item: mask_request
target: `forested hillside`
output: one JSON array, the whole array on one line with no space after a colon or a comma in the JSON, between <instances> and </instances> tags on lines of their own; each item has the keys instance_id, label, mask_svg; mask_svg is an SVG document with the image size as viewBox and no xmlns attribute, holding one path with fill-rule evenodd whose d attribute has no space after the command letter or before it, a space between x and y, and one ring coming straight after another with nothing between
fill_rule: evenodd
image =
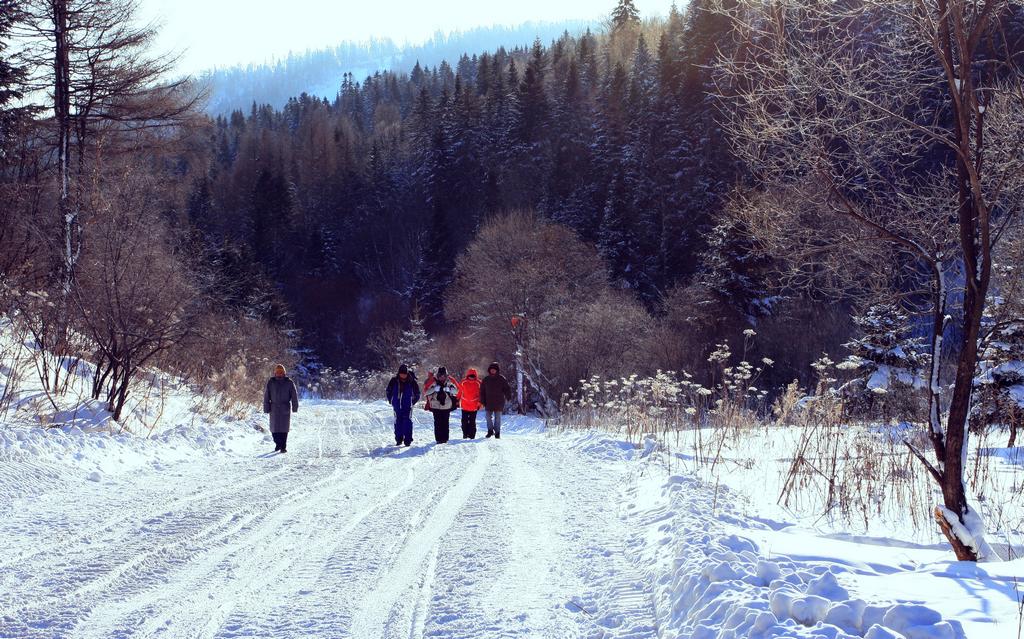
<instances>
[{"instance_id":1,"label":"forested hillside","mask_svg":"<svg viewBox=\"0 0 1024 639\"><path fill-rule=\"evenodd\" d=\"M953 365L966 344L993 340L990 368L1015 360L1012 342L1013 303L983 304L994 290L1016 290L1012 258L1020 245L1012 199L1018 184L1014 84L1024 31L1019 4L1008 2L982 20L970 54L993 69L979 78L974 117L993 129L979 140L999 173L984 224L998 220L983 256L985 280L969 286L956 225L921 214L946 208L962 150L955 138L947 85L933 63L912 62L924 40L893 41L904 19L868 2L848 21L810 11L784 55L766 44L784 36L747 23L761 5L697 0L658 19L643 19L629 0L619 1L603 27L518 47L462 52L455 61L343 76L331 99L301 92L280 108L261 103L211 119L199 113L199 86L167 82L171 62L151 49L152 28L132 26L131 2L100 7L70 3L65 16L45 2L5 6L0 43L20 43L0 74L4 130L4 283L34 332L73 359L89 351L110 370L96 382L117 397L141 361L158 356L219 380L248 374L237 363L261 349L308 366L374 370L396 366L399 356L459 367L493 358L518 364L541 405L552 405L590 376L686 371L708 384L716 379L719 344L774 362L759 377L772 396L793 379L808 387L825 378L814 365L825 352L864 382L887 375L907 381L923 379L933 351ZM147 303L110 305L102 321L91 307L96 299L115 299L123 270L153 277L133 288ZM855 61L830 58L816 48L815 24L841 29L846 31L823 41L871 53ZM54 40L52 26L77 10L91 18L70 23L82 39ZM235 343L255 346L192 351L233 325ZM996 402L1013 379L984 385ZM986 178L973 176L953 191L984 188ZM69 344L71 328L100 346ZM57 45L67 50L66 64L49 56ZM972 291L971 308L961 313L963 294ZM865 107L883 119L858 120ZM919 401L938 407L936 393Z\"/></svg>"},{"instance_id":2,"label":"forested hillside","mask_svg":"<svg viewBox=\"0 0 1024 639\"><path fill-rule=\"evenodd\" d=\"M484 221L507 210L534 210L540 219L569 227L576 242L595 247L610 277L589 295L599 299L604 289L626 291L622 301L640 324L655 322L646 313L663 314L666 302L680 304L683 286L696 286L739 323L759 313L758 263L743 263L742 239L720 214L723 199L740 178L719 123L711 68L716 51L729 43L728 20L694 6L687 17L675 9L666 21L645 23L628 14L611 34L564 35L553 42L462 56L456 66L414 67L407 72L379 72L363 80L347 76L333 101L301 94L279 111L265 105L217 119L210 131L209 165L191 167L188 217L212 248L232 248L277 282L286 306L307 343L326 361L337 364L375 365L366 340L386 323L404 323L417 306L430 330L444 334L455 329L444 307L459 257ZM509 238L508 252L515 253L515 238ZM538 268L560 269L558 261Z\"/></svg>"},{"instance_id":3,"label":"forested hillside","mask_svg":"<svg viewBox=\"0 0 1024 639\"><path fill-rule=\"evenodd\" d=\"M350 73L360 80L377 71L408 71L418 62L424 65L437 66L443 61L455 62L464 54L482 52L499 47L528 46L536 37L546 42L558 37L564 32L579 34L592 25L584 21L549 22L529 22L513 27L497 25L470 29L462 32L437 33L427 41L415 44L403 44L386 37L369 39L363 42L346 42L330 48L291 53L283 59L254 64L218 68L202 74L200 81L206 85L209 93L204 110L213 115L226 115L236 109L246 109L254 102L282 108L290 98L306 93L314 96L334 98L343 75Z\"/></svg>"}]
</instances>

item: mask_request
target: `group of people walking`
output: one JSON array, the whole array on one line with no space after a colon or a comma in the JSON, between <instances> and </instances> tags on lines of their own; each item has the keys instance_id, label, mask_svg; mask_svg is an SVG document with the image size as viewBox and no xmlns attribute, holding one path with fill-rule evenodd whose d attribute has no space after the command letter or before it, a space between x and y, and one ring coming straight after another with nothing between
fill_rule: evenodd
<instances>
[{"instance_id":1,"label":"group of people walking","mask_svg":"<svg viewBox=\"0 0 1024 639\"><path fill-rule=\"evenodd\" d=\"M443 444L449 441L451 413L460 408L463 439L475 439L477 432L476 420L479 410L485 410L487 426L486 437L501 438L501 416L506 404L512 397L511 388L507 380L501 373L498 363L494 362L488 367L487 376L480 380L476 369L470 368L461 382L449 374L445 366L433 371L429 371L421 392L415 374L404 364L400 366L397 373L390 381L387 387L386 395L395 412L395 445L411 445L413 438L412 409L423 397L425 401L423 408L433 414L435 441Z\"/></svg>"},{"instance_id":2,"label":"group of people walking","mask_svg":"<svg viewBox=\"0 0 1024 639\"><path fill-rule=\"evenodd\" d=\"M449 439L451 413L460 408L463 438L474 439L477 433L477 416L480 409L485 411L487 427L486 437L501 438L501 415L512 396L511 388L506 378L501 374L499 364L495 362L488 367L488 375L479 380L477 370L470 368L461 382L449 374L445 366L429 372L421 391L413 371L404 363L387 386L386 395L395 412L394 430L396 445L410 446L413 440L412 410L425 397L423 408L433 414L435 441L445 444ZM298 411L299 403L295 384L286 374L284 366L276 365L273 378L267 381L263 401L263 411L270 416L270 429L275 446L275 452L286 453L291 414Z\"/></svg>"}]
</instances>

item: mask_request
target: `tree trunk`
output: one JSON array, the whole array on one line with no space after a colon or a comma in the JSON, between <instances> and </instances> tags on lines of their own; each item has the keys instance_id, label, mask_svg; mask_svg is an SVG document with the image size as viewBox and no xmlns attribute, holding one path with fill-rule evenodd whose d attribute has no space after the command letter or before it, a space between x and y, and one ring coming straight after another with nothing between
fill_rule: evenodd
<instances>
[{"instance_id":1,"label":"tree trunk","mask_svg":"<svg viewBox=\"0 0 1024 639\"><path fill-rule=\"evenodd\" d=\"M70 293L74 267L77 220L71 206L70 195L69 157L71 130L70 65L67 0L51 0L52 15L54 28L54 111L57 130L57 154L58 176L60 186L58 208L63 236L63 274L63 285L65 294Z\"/></svg>"},{"instance_id":2,"label":"tree trunk","mask_svg":"<svg viewBox=\"0 0 1024 639\"><path fill-rule=\"evenodd\" d=\"M122 417L123 410L127 400L130 383L133 375L132 366L126 365L122 369L120 377L116 379L115 385L110 404L108 408L112 414L112 419L116 422L120 422Z\"/></svg>"},{"instance_id":3,"label":"tree trunk","mask_svg":"<svg viewBox=\"0 0 1024 639\"><path fill-rule=\"evenodd\" d=\"M933 289L932 293L933 317L931 356L928 384L928 398L929 402L928 413L929 434L939 465L939 471L943 470L943 465L946 455L946 444L941 417L941 359L944 335L947 323L947 296L945 266L941 259L933 262Z\"/></svg>"},{"instance_id":4,"label":"tree trunk","mask_svg":"<svg viewBox=\"0 0 1024 639\"><path fill-rule=\"evenodd\" d=\"M933 514L941 530L951 545L958 560L963 561L977 561L978 557L974 550L967 546L957 537L940 508L936 507Z\"/></svg>"},{"instance_id":5,"label":"tree trunk","mask_svg":"<svg viewBox=\"0 0 1024 639\"><path fill-rule=\"evenodd\" d=\"M114 369L113 362L105 355L97 356L96 369L93 376L92 391L91 395L93 400L99 400L107 380Z\"/></svg>"},{"instance_id":6,"label":"tree trunk","mask_svg":"<svg viewBox=\"0 0 1024 639\"><path fill-rule=\"evenodd\" d=\"M519 414L525 414L524 385L524 381L523 360L521 348L518 348L516 355L516 360L517 396L517 400L519 408Z\"/></svg>"}]
</instances>

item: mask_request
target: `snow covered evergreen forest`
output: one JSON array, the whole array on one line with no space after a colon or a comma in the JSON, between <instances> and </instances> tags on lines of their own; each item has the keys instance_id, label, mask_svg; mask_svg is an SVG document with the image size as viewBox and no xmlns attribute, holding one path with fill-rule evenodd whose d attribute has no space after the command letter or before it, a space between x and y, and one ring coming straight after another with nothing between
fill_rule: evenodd
<instances>
[{"instance_id":1,"label":"snow covered evergreen forest","mask_svg":"<svg viewBox=\"0 0 1024 639\"><path fill-rule=\"evenodd\" d=\"M585 20L553 22L528 22L514 27L499 25L480 27L452 33L439 32L425 42L417 44L401 44L388 37L378 38L373 37L361 42L346 42L334 47L291 54L281 59L261 63L218 68L201 74L198 80L206 86L208 94L203 110L214 115L227 115L238 109L247 110L252 103L267 104L279 109L285 106L289 99L305 93L312 96L334 98L338 92L339 79L350 72L359 81L379 70L410 70L418 63L433 67L459 60L465 55L471 63L477 53L500 47L527 46L539 37L543 41L555 40L564 32L581 33L590 26Z\"/></svg>"},{"instance_id":2,"label":"snow covered evergreen forest","mask_svg":"<svg viewBox=\"0 0 1024 639\"><path fill-rule=\"evenodd\" d=\"M1018 439L1024 407L1024 7L1020 0L697 0L642 17L631 0L609 0L607 22L517 44L447 53L444 61L392 59L364 77L340 74L325 99L318 53L282 66L181 79L133 0L0 0L0 538L0 637L631 637L875 639L1022 638L1024 629L1024 451ZM458 378L498 361L514 387L503 438L432 443L428 412L414 408L414 446L396 449L384 390L401 363L421 374L443 365ZM272 454L261 400L275 364L283 365L301 390L287 454ZM254 87L269 101L219 115L223 100Z\"/></svg>"}]
</instances>

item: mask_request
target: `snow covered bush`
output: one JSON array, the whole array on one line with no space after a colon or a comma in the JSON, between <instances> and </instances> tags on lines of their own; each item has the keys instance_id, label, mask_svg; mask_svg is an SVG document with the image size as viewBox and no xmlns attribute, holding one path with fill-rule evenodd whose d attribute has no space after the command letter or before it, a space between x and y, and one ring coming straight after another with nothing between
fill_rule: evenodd
<instances>
[{"instance_id":1,"label":"snow covered bush","mask_svg":"<svg viewBox=\"0 0 1024 639\"><path fill-rule=\"evenodd\" d=\"M1006 427L1009 431L1009 448L1016 444L1018 430L1024 419L1024 298L1024 275L1021 271L1021 260L1024 256L1024 238L1015 237L994 269L998 294L991 297L981 340L979 373L975 380L975 394L971 417L972 432L980 433L993 426Z\"/></svg>"},{"instance_id":2,"label":"snow covered bush","mask_svg":"<svg viewBox=\"0 0 1024 639\"><path fill-rule=\"evenodd\" d=\"M922 391L926 384L925 373L930 363L930 355L922 352L920 340L912 336L909 317L899 306L893 303L873 304L865 313L852 317L861 336L845 344L851 355L836 367L843 373L854 377L839 390L847 401L847 410L859 415L878 415L884 419L911 420L921 417L926 409L927 398Z\"/></svg>"},{"instance_id":3,"label":"snow covered bush","mask_svg":"<svg viewBox=\"0 0 1024 639\"><path fill-rule=\"evenodd\" d=\"M342 399L372 401L383 399L388 382L396 371L363 371L352 368L341 370L326 367L320 371L307 390L313 395L322 399ZM424 381L421 373L419 383Z\"/></svg>"}]
</instances>

